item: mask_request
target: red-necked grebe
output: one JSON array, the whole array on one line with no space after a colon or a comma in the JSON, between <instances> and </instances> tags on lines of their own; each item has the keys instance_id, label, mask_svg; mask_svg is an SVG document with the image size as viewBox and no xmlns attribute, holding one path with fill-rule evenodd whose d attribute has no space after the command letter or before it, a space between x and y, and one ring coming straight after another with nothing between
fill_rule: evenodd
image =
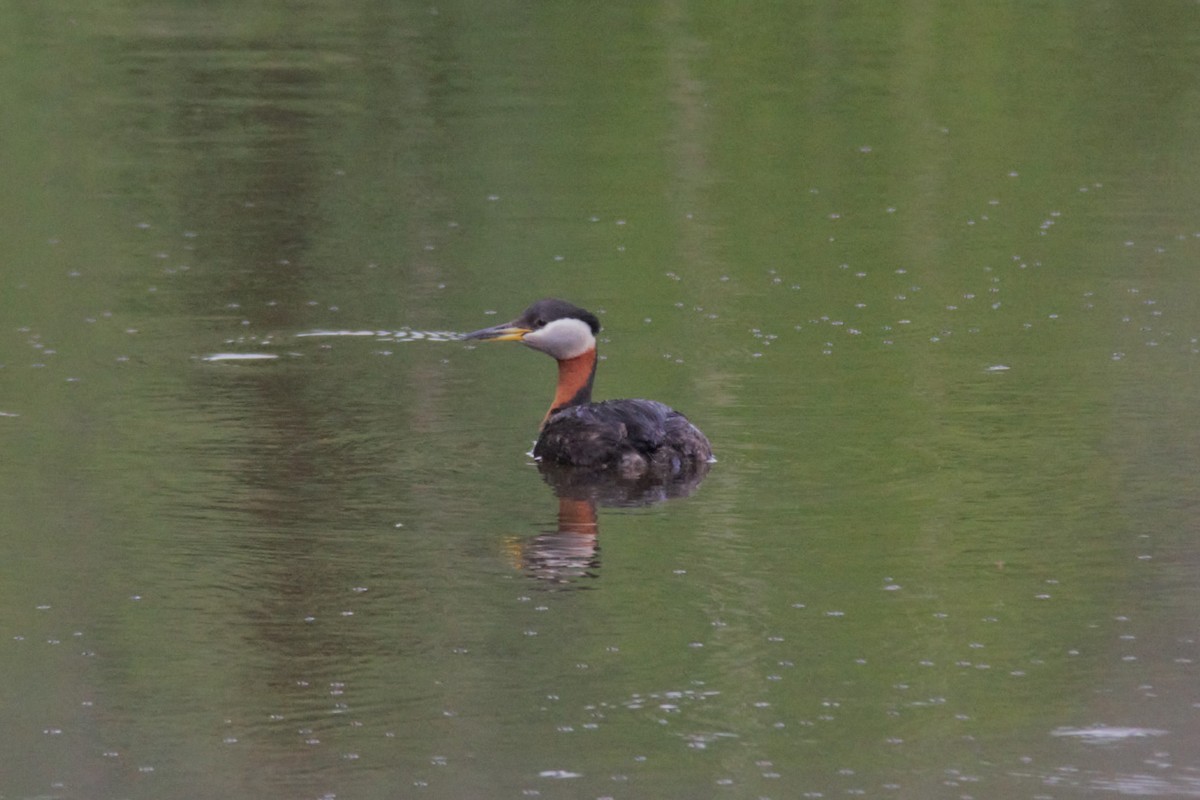
<instances>
[{"instance_id":1,"label":"red-necked grebe","mask_svg":"<svg viewBox=\"0 0 1200 800\"><path fill-rule=\"evenodd\" d=\"M613 468L625 474L675 475L694 471L713 457L709 440L684 415L660 402L638 399L590 401L597 362L596 334L602 329L596 315L563 300L547 299L534 303L515 320L468 334L463 338L496 341L517 341L553 357L558 361L558 383L552 405L542 421L533 454L536 459L596 469Z\"/></svg>"}]
</instances>

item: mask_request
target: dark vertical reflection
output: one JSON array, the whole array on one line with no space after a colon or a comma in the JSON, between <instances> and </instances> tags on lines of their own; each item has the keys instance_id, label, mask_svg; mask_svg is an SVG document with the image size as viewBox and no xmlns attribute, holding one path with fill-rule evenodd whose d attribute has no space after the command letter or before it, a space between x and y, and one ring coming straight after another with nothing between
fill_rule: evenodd
<instances>
[{"instance_id":1,"label":"dark vertical reflection","mask_svg":"<svg viewBox=\"0 0 1200 800\"><path fill-rule=\"evenodd\" d=\"M344 7L275 8L234 13L220 6L158 9L150 19L113 34L110 45L128 83L123 95L126 201L180 246L168 263L185 266L188 278L169 295L173 324L195 326L189 341L209 335L216 350L233 322L249 345L293 347L287 335L338 315L338 304L395 289L381 314L431 313L440 268L432 253L452 234L444 178L455 147L455 41L450 22L395 3L367 3ZM201 568L235 604L218 615L260 662L251 683L269 688L273 702L296 693L297 680L315 688L311 720L302 713L287 724L317 741L329 724L319 713L330 685L343 682L362 654L391 646L405 654L429 645L397 631L390 646L367 640L361 628L337 625L349 588L365 582L361 552L396 507L435 511L445 493L397 466L420 461L416 449L441 436L444 370L435 358L370 360L371 343L314 346L303 351L300 368L286 362L249 369L195 368L179 387L199 414L183 456L208 487L177 486L169 532L177 550L207 552ZM294 746L293 738L260 737L250 746L271 770L310 776L325 763ZM394 607L407 629L429 609L420 597L400 598ZM359 300L356 326L396 324L397 317L370 319L375 307ZM198 628L188 633L213 647L213 639Z\"/></svg>"}]
</instances>

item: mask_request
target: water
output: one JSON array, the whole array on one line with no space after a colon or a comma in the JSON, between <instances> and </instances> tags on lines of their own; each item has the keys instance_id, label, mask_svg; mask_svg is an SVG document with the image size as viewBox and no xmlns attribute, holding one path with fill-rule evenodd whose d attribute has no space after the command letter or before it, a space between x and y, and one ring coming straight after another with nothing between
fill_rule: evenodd
<instances>
[{"instance_id":1,"label":"water","mask_svg":"<svg viewBox=\"0 0 1200 800\"><path fill-rule=\"evenodd\" d=\"M747 8L307 4L248 10L239 5L0 8L0 91L6 113L0 248L0 674L0 795L79 798L843 797L1048 798L1200 795L1196 516L1200 375L1195 69L1200 58L1195 4L851 7L810 2ZM457 342L454 334L507 320L539 296L562 296L597 312L604 325L596 396L660 398L686 412L712 439L718 460L697 484L669 488L566 484L526 456L552 391L553 364L525 348Z\"/></svg>"}]
</instances>

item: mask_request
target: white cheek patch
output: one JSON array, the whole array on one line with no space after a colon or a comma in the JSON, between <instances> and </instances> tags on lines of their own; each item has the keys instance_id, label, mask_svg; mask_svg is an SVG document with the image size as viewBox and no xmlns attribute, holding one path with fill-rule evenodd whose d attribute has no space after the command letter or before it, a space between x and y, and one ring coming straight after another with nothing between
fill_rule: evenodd
<instances>
[{"instance_id":1,"label":"white cheek patch","mask_svg":"<svg viewBox=\"0 0 1200 800\"><path fill-rule=\"evenodd\" d=\"M525 335L521 341L533 348L546 353L561 361L577 357L590 350L595 348L595 338L589 326L581 320L570 318L551 321L545 327Z\"/></svg>"}]
</instances>

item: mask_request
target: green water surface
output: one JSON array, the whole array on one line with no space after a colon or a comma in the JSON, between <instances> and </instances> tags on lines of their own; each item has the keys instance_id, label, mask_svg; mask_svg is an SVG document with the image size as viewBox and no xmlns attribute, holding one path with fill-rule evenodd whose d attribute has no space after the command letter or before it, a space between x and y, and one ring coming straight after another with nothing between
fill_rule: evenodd
<instances>
[{"instance_id":1,"label":"green water surface","mask_svg":"<svg viewBox=\"0 0 1200 800\"><path fill-rule=\"evenodd\" d=\"M1068 798L1117 795L1200 797L1200 546L1200 6L1190 2L340 3L0 3L0 743L0 798ZM446 334L497 324L541 296L565 296L602 318L597 397L652 396L682 409L712 438L718 461L689 496L649 505L601 505L590 533L563 524L557 497L525 454L552 394L553 362L515 345L470 346Z\"/></svg>"}]
</instances>

